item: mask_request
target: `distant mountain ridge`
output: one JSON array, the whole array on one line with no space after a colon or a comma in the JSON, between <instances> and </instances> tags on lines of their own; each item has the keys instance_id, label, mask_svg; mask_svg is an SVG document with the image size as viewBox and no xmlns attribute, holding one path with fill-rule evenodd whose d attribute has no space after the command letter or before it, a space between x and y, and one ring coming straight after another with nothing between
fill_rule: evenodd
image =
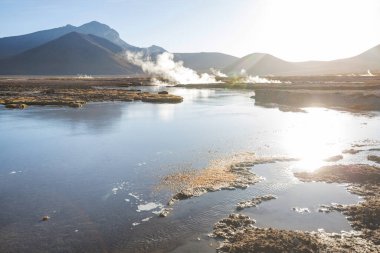
<instances>
[{"instance_id":1,"label":"distant mountain ridge","mask_svg":"<svg viewBox=\"0 0 380 253\"><path fill-rule=\"evenodd\" d=\"M222 69L236 62L239 58L229 55L221 53L215 52L202 52L198 53L174 53L174 61L184 61L184 66L195 70L201 72L209 72L211 68L218 69Z\"/></svg>"},{"instance_id":2,"label":"distant mountain ridge","mask_svg":"<svg viewBox=\"0 0 380 253\"><path fill-rule=\"evenodd\" d=\"M70 25L65 25L67 26L46 30L40 31L28 34L10 37L0 38L0 59L8 57L15 55L44 44L48 42L56 39L62 36L72 32L76 32L86 34L91 34L100 37L104 38L125 49L129 49L133 50L137 49L137 48L123 41L119 36L118 32L106 25L96 21L92 21L78 27Z\"/></svg>"},{"instance_id":3,"label":"distant mountain ridge","mask_svg":"<svg viewBox=\"0 0 380 253\"><path fill-rule=\"evenodd\" d=\"M87 35L75 32L71 32L59 38L32 49L26 51L10 58L0 60L0 74L7 75L75 75L79 74L102 75L121 75L142 73L140 68L125 61L119 54L123 52L123 48L103 38L91 34Z\"/></svg>"},{"instance_id":4,"label":"distant mountain ridge","mask_svg":"<svg viewBox=\"0 0 380 253\"><path fill-rule=\"evenodd\" d=\"M362 74L367 73L368 70L379 73L380 71L380 44L356 56L348 58L329 61L318 61L296 62L288 62L268 54L257 53L248 55L240 59L223 69L224 72L231 75L240 75L242 70L251 75L274 75L279 76L312 75L326 75L349 74Z\"/></svg>"},{"instance_id":5,"label":"distant mountain ridge","mask_svg":"<svg viewBox=\"0 0 380 253\"><path fill-rule=\"evenodd\" d=\"M131 68L122 72L119 67L110 71L113 67L106 68L106 65L97 60L99 66L103 66L107 70L101 71L92 64L94 63L86 62L87 56L85 56L85 46L79 47L79 44L73 49L73 41L69 43L70 38L78 43L85 43L85 45L90 46L89 42L93 43L95 39L90 36L96 36L96 45L100 46L106 42L108 51L115 55L106 57L101 59L118 58L118 62L123 61L122 53L126 51L137 52L141 52L145 56L149 56L153 59L160 53L167 52L164 48L154 45L146 48L133 46L127 43L121 39L117 31L106 25L96 21L92 21L78 27L70 25L36 32L24 35L0 38L0 75L13 74L17 75L28 74L32 75L35 74L76 74L75 72L89 74L110 74L114 73L121 74L130 73ZM179 60L183 61L185 66L189 67L198 71L206 72L213 68L223 68L239 58L219 53L179 53L175 55L175 60ZM64 36L74 33L88 35L84 40L79 40L72 35L67 37ZM71 63L80 62L84 64L90 64L86 67ZM70 53L69 50L78 50L76 54ZM61 71L52 67L60 65ZM48 43L53 42L56 52L53 52L52 44ZM58 52L63 52L66 54L59 57ZM136 67L136 73L141 73L140 69ZM67 61L58 61L58 58L65 59ZM70 67L63 65L67 63L72 64ZM78 68L76 72L73 68L74 66ZM129 63L122 64L130 67ZM76 49L82 48L83 52ZM50 52L50 58L46 53ZM111 64L114 68L117 65ZM99 38L103 38L102 42ZM93 66L92 70L89 66ZM40 52L41 56L37 55Z\"/></svg>"},{"instance_id":6,"label":"distant mountain ridge","mask_svg":"<svg viewBox=\"0 0 380 253\"><path fill-rule=\"evenodd\" d=\"M154 59L157 55L167 51L163 48L155 45L146 48L130 45L121 39L118 32L107 25L93 21L77 27L70 25L18 36L0 38L0 75L74 75L78 74L113 75L138 74L142 73L141 68L127 62L124 56L125 51L139 52ZM210 72L210 67L221 71L229 75L240 75L243 69L246 74L263 76L274 75L280 76L303 75L329 75L358 73L365 74L367 70L380 73L380 44L359 55L350 58L328 61L288 62L266 53L255 53L239 58L226 54L215 52L185 53L174 53L174 61L183 61L184 66L200 72Z\"/></svg>"}]
</instances>

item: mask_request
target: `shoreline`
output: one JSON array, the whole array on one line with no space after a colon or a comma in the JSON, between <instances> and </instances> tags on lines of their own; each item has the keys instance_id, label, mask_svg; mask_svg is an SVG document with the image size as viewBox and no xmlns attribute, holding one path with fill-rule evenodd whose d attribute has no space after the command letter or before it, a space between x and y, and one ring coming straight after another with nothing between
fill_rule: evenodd
<instances>
[{"instance_id":1,"label":"shoreline","mask_svg":"<svg viewBox=\"0 0 380 253\"><path fill-rule=\"evenodd\" d=\"M348 183L347 188L350 192L364 197L364 201L356 204L348 205L333 204L331 205L320 205L320 212L326 212L337 211L346 215L354 230L350 232L332 233L327 233L323 230L313 232L309 232L294 230L288 230L269 228L258 228L253 225L257 222L246 215L238 214L232 214L216 223L210 236L223 240L216 252L222 253L229 252L293 252L297 253L306 252L346 252L379 252L380 246L380 168L368 165L356 164L352 165L334 165L322 167L314 172L299 172L294 174L298 179L304 182L317 181L331 183Z\"/></svg>"}]
</instances>

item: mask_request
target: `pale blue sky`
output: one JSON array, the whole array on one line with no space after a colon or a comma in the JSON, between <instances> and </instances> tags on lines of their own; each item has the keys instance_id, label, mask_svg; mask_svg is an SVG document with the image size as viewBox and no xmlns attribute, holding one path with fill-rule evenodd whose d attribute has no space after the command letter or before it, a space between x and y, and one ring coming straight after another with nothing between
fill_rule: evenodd
<instances>
[{"instance_id":1,"label":"pale blue sky","mask_svg":"<svg viewBox=\"0 0 380 253\"><path fill-rule=\"evenodd\" d=\"M45 29L63 26L67 24L78 25L94 20L107 24L118 31L124 41L137 46L148 46L155 44L173 52L186 52L217 51L239 56L255 52L266 52L288 60L324 60L352 56L380 43L380 0L374 0L68 0L64 1L46 0L0 0L0 37L23 34Z\"/></svg>"}]
</instances>

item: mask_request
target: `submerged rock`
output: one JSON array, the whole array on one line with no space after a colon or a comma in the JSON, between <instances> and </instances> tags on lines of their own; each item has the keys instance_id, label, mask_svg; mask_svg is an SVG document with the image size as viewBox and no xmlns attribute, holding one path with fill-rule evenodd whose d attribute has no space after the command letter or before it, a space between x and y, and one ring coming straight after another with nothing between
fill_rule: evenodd
<instances>
[{"instance_id":1,"label":"submerged rock","mask_svg":"<svg viewBox=\"0 0 380 253\"><path fill-rule=\"evenodd\" d=\"M335 162L343 159L343 156L341 155L335 155L337 156L332 156L328 158L327 158L323 161L330 162Z\"/></svg>"},{"instance_id":2,"label":"submerged rock","mask_svg":"<svg viewBox=\"0 0 380 253\"><path fill-rule=\"evenodd\" d=\"M369 161L374 161L372 162L380 163L380 156L372 155L368 155L367 158Z\"/></svg>"},{"instance_id":3,"label":"submerged rock","mask_svg":"<svg viewBox=\"0 0 380 253\"><path fill-rule=\"evenodd\" d=\"M41 219L41 221L47 221L51 218L48 216L43 216Z\"/></svg>"},{"instance_id":4,"label":"submerged rock","mask_svg":"<svg viewBox=\"0 0 380 253\"><path fill-rule=\"evenodd\" d=\"M163 208L158 215L160 216L158 217L167 217L173 209L171 208Z\"/></svg>"},{"instance_id":5,"label":"submerged rock","mask_svg":"<svg viewBox=\"0 0 380 253\"><path fill-rule=\"evenodd\" d=\"M178 192L168 201L171 206L176 201L200 196L208 192L212 192L217 191L224 189L233 190L237 188L244 189L250 185L259 182L261 178L256 175L250 171L250 167L254 165L251 163L239 163L230 165L226 168L209 168L202 171L197 175L192 178L190 183L191 187L186 188Z\"/></svg>"},{"instance_id":6,"label":"submerged rock","mask_svg":"<svg viewBox=\"0 0 380 253\"><path fill-rule=\"evenodd\" d=\"M28 107L28 105L26 104L6 104L5 107L9 109L24 109Z\"/></svg>"},{"instance_id":7,"label":"submerged rock","mask_svg":"<svg viewBox=\"0 0 380 253\"><path fill-rule=\"evenodd\" d=\"M347 150L343 150L342 153L345 154L356 154L362 151L363 150L351 149L345 149Z\"/></svg>"},{"instance_id":8,"label":"submerged rock","mask_svg":"<svg viewBox=\"0 0 380 253\"><path fill-rule=\"evenodd\" d=\"M263 179L252 172L251 171L252 166L260 164L294 161L298 159L283 157L257 157L252 153L241 153L225 158L212 160L208 166L199 170L186 170L170 174L162 179L156 189L164 188L168 188L175 193L168 202L168 206L172 206L177 201L200 196L208 192L213 192L223 190L245 189L251 185L257 183ZM272 199L272 196L265 196L261 201L267 200L266 198Z\"/></svg>"},{"instance_id":9,"label":"submerged rock","mask_svg":"<svg viewBox=\"0 0 380 253\"><path fill-rule=\"evenodd\" d=\"M273 195L269 194L267 195L265 195L254 198L250 200L239 202L236 207L237 210L243 210L244 208L255 207L260 204L264 201L268 201L274 199L278 198L277 197Z\"/></svg>"}]
</instances>

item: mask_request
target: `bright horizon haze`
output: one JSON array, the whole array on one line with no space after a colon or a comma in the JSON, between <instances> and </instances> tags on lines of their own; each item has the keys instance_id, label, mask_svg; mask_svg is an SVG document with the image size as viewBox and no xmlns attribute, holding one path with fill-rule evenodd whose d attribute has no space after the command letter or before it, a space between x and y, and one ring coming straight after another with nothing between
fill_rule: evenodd
<instances>
[{"instance_id":1,"label":"bright horizon haze","mask_svg":"<svg viewBox=\"0 0 380 253\"><path fill-rule=\"evenodd\" d=\"M154 44L162 47L171 52L220 52L240 57L257 52L268 53L288 61L329 60L354 56L380 43L380 34L377 30L380 25L380 1L376 0L242 0L235 1L225 0L160 0L76 0L59 1L37 0L0 0L0 37L14 36L71 24L77 26L95 20L108 25L118 31L122 39L135 46L146 47Z\"/></svg>"}]
</instances>

